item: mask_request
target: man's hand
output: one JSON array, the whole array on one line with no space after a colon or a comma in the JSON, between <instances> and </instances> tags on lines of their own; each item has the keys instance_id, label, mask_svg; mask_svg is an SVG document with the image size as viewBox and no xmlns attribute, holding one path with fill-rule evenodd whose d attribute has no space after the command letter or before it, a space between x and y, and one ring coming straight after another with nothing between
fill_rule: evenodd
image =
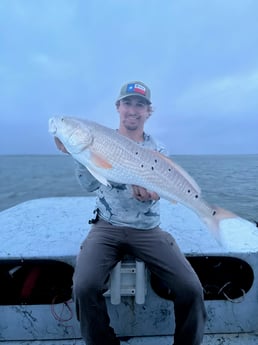
<instances>
[{"instance_id":1,"label":"man's hand","mask_svg":"<svg viewBox=\"0 0 258 345\"><path fill-rule=\"evenodd\" d=\"M54 137L54 140L58 149L64 153L70 154L69 153L66 149L62 142L56 137Z\"/></svg>"},{"instance_id":2,"label":"man's hand","mask_svg":"<svg viewBox=\"0 0 258 345\"><path fill-rule=\"evenodd\" d=\"M159 195L155 192L148 191L148 190L142 187L134 185L132 185L133 193L133 195L137 200L142 201L156 201L160 199Z\"/></svg>"}]
</instances>

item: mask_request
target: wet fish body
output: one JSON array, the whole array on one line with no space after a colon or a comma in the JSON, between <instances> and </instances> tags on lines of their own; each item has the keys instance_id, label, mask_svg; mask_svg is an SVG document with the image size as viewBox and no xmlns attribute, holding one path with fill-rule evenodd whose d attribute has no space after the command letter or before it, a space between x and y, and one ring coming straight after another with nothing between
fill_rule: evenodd
<instances>
[{"instance_id":1,"label":"wet fish body","mask_svg":"<svg viewBox=\"0 0 258 345\"><path fill-rule=\"evenodd\" d=\"M139 185L151 191L155 191L159 196L173 202L178 202L193 210L208 226L215 234L217 238L219 235L219 223L222 219L227 218L238 217L228 211L210 205L202 198L200 188L193 178L180 166L167 157L155 151L143 147L126 137L121 135L116 131L94 122L70 117L54 117L49 120L49 132L56 136L62 142L69 153L92 173L95 178L105 185L109 185L112 182L124 184Z\"/></svg>"}]
</instances>

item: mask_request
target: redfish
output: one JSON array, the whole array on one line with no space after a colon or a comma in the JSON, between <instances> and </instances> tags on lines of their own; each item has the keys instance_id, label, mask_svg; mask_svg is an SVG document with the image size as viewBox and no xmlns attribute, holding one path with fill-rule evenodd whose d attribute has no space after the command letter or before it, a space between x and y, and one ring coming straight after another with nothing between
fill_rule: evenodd
<instances>
[{"instance_id":1,"label":"redfish","mask_svg":"<svg viewBox=\"0 0 258 345\"><path fill-rule=\"evenodd\" d=\"M178 202L191 209L197 214L219 241L220 221L226 218L237 218L237 216L231 212L211 205L202 198L201 190L196 182L184 169L167 157L156 151L145 148L114 130L94 122L82 119L70 117L54 117L49 120L49 132L60 140L63 144L68 152L78 161L85 166L98 181L107 186L112 182L133 185L137 185L146 188L147 190L156 192L159 196L172 202Z\"/></svg>"}]
</instances>

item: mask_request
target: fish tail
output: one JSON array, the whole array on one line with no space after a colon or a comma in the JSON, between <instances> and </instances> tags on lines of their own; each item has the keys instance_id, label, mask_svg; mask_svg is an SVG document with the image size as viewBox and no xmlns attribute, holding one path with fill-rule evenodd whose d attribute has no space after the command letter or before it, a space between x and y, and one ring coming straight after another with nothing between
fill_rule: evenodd
<instances>
[{"instance_id":1,"label":"fish tail","mask_svg":"<svg viewBox=\"0 0 258 345\"><path fill-rule=\"evenodd\" d=\"M239 218L239 216L228 210L215 206L217 207L213 207L214 211L214 215L205 218L204 221L207 225L212 234L219 243L221 245L223 245L222 237L221 235L222 231L221 226L221 222L227 219Z\"/></svg>"}]
</instances>

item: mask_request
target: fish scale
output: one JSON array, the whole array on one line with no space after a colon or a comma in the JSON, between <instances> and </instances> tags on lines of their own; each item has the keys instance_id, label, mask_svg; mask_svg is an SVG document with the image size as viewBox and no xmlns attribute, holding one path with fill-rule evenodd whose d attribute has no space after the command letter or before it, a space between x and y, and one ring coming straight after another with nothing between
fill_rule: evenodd
<instances>
[{"instance_id":1,"label":"fish scale","mask_svg":"<svg viewBox=\"0 0 258 345\"><path fill-rule=\"evenodd\" d=\"M168 187L170 184L173 190L166 191L167 198L171 200L171 194L173 191L173 194L180 192L181 195L176 198L178 202L184 196L185 201L193 199L199 193L186 179L182 179L181 175L177 172L176 168L172 169L168 163L155 155L151 150L139 146L134 142L120 135L116 136L117 140L115 140L116 145L114 145L114 140L112 140L112 145L110 145L111 140L107 140L113 132L112 129L107 139L102 137L103 139L103 143L97 141L93 146L92 149L100 153L111 163L113 167L111 171L102 171L105 169L100 169L109 181L113 181L119 183L128 183L141 185L150 190L154 190L160 194L164 194L164 182ZM102 129L97 127L96 127L95 131ZM187 190L191 190L191 193L187 193ZM112 147L110 151L109 147ZM171 183L173 180L173 186Z\"/></svg>"},{"instance_id":2,"label":"fish scale","mask_svg":"<svg viewBox=\"0 0 258 345\"><path fill-rule=\"evenodd\" d=\"M219 222L226 218L235 218L237 216L230 212L221 208L210 206L201 196L201 192L200 188L191 176L181 167L168 158L157 152L141 146L134 141L120 134L116 131L101 125L95 122L69 117L54 117L49 120L49 132L58 137L70 154L90 171L96 179L107 186L110 182L132 185L138 185L156 193L161 197L171 201L176 201L193 210L208 226L218 237L219 229Z\"/></svg>"}]
</instances>

